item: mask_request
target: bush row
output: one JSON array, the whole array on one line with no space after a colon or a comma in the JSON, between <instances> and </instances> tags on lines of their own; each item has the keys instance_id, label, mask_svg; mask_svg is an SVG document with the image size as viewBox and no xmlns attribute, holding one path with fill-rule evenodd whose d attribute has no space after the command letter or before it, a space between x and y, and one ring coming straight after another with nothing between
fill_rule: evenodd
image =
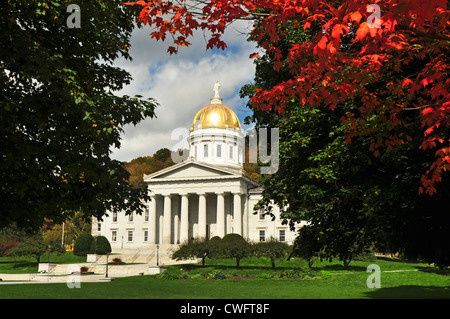
<instances>
[{"instance_id":1,"label":"bush row","mask_svg":"<svg viewBox=\"0 0 450 319\"><path fill-rule=\"evenodd\" d=\"M79 235L75 243L73 254L79 256L85 256L88 254L94 254L104 255L111 252L111 246L107 238L103 236L98 236L94 238L90 233L84 233Z\"/></svg>"},{"instance_id":2,"label":"bush row","mask_svg":"<svg viewBox=\"0 0 450 319\"><path fill-rule=\"evenodd\" d=\"M180 260L184 260L198 258L202 260L202 265L205 265L205 261L206 257L213 259L228 258L233 258L237 261L235 266L239 268L240 259L252 256L264 256L270 258L272 264L272 268L275 268L275 260L287 256L290 249L287 244L274 239L264 242L252 243L246 240L241 236L237 234L228 234L221 239L220 237L213 237L209 240L205 239L196 239L183 243L179 248L172 256L173 259Z\"/></svg>"}]
</instances>

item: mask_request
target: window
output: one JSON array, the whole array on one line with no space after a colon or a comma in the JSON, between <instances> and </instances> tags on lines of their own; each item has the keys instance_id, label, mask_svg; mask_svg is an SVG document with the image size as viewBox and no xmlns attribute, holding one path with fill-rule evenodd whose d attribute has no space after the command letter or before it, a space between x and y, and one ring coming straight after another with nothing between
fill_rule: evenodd
<instances>
[{"instance_id":1,"label":"window","mask_svg":"<svg viewBox=\"0 0 450 319\"><path fill-rule=\"evenodd\" d=\"M146 230L144 230L144 242L147 242L148 240L148 231Z\"/></svg>"},{"instance_id":2,"label":"window","mask_svg":"<svg viewBox=\"0 0 450 319\"><path fill-rule=\"evenodd\" d=\"M197 160L197 152L198 148L199 147L195 146L194 151L194 159Z\"/></svg>"},{"instance_id":3,"label":"window","mask_svg":"<svg viewBox=\"0 0 450 319\"><path fill-rule=\"evenodd\" d=\"M111 241L114 242L116 242L117 238L117 231L112 231Z\"/></svg>"},{"instance_id":4,"label":"window","mask_svg":"<svg viewBox=\"0 0 450 319\"><path fill-rule=\"evenodd\" d=\"M147 222L149 221L149 210L147 207L145 210L144 217L144 221Z\"/></svg>"},{"instance_id":5,"label":"window","mask_svg":"<svg viewBox=\"0 0 450 319\"><path fill-rule=\"evenodd\" d=\"M130 213L128 219L131 223L133 220L133 213Z\"/></svg>"},{"instance_id":6,"label":"window","mask_svg":"<svg viewBox=\"0 0 450 319\"><path fill-rule=\"evenodd\" d=\"M259 233L259 240L260 242L264 242L265 240L265 230L260 230Z\"/></svg>"},{"instance_id":7,"label":"window","mask_svg":"<svg viewBox=\"0 0 450 319\"><path fill-rule=\"evenodd\" d=\"M204 157L207 158L208 156L208 144L205 144L204 147Z\"/></svg>"},{"instance_id":8,"label":"window","mask_svg":"<svg viewBox=\"0 0 450 319\"><path fill-rule=\"evenodd\" d=\"M233 159L234 158L233 153L234 148L231 144L229 147L229 159Z\"/></svg>"},{"instance_id":9,"label":"window","mask_svg":"<svg viewBox=\"0 0 450 319\"><path fill-rule=\"evenodd\" d=\"M279 240L283 242L286 241L286 237L285 234L286 236L285 232L287 232L283 229L280 229L279 232Z\"/></svg>"},{"instance_id":10,"label":"window","mask_svg":"<svg viewBox=\"0 0 450 319\"><path fill-rule=\"evenodd\" d=\"M218 158L222 157L222 151L221 153L222 149L220 144L218 144L217 147L217 156Z\"/></svg>"},{"instance_id":11,"label":"window","mask_svg":"<svg viewBox=\"0 0 450 319\"><path fill-rule=\"evenodd\" d=\"M261 209L259 211L259 220L265 220L265 216L264 211L265 210Z\"/></svg>"},{"instance_id":12,"label":"window","mask_svg":"<svg viewBox=\"0 0 450 319\"><path fill-rule=\"evenodd\" d=\"M101 231L101 223L97 223L97 231Z\"/></svg>"},{"instance_id":13,"label":"window","mask_svg":"<svg viewBox=\"0 0 450 319\"><path fill-rule=\"evenodd\" d=\"M133 231L129 230L128 233L128 242L132 242L133 240Z\"/></svg>"},{"instance_id":14,"label":"window","mask_svg":"<svg viewBox=\"0 0 450 319\"><path fill-rule=\"evenodd\" d=\"M117 212L114 212L113 215L112 220L113 222L117 222Z\"/></svg>"}]
</instances>

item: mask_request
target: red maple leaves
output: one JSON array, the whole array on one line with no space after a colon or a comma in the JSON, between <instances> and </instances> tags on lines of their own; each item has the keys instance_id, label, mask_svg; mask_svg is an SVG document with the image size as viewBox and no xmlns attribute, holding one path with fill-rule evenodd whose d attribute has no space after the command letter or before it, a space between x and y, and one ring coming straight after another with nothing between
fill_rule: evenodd
<instances>
[{"instance_id":1,"label":"red maple leaves","mask_svg":"<svg viewBox=\"0 0 450 319\"><path fill-rule=\"evenodd\" d=\"M348 100L359 97L362 103L357 114L348 114L341 119L350 125L345 135L349 143L354 136L365 134L372 137L374 155L379 155L380 149L389 149L403 143L409 137L393 133L397 125L410 125L399 118L402 112L420 112L424 131L423 149L436 148L436 160L422 178L420 191L432 194L436 191L435 184L441 180L441 172L450 169L450 143L439 135L440 129L450 127L450 50L450 11L446 0L358 0L336 1L302 0L209 0L205 1L187 0L168 1L154 0L126 3L143 6L138 20L154 27L151 36L158 40L165 40L167 35L171 35L174 43L168 50L170 54L177 52L178 47L191 45L187 39L193 35L193 31L199 29L210 33L206 48L227 48L221 36L229 24L238 19L259 20L251 32L262 48L272 53L276 61L274 66L277 71L286 66L294 78L280 83L268 91L258 90L251 101L257 108L282 113L287 102L296 97L300 104L314 106L327 105L333 109ZM322 31L304 43L292 44L286 60L277 45L284 25L293 21L306 30L319 23ZM371 89L370 85L390 75L392 79L386 88ZM410 66L416 67L415 61L421 61L421 67L413 73L399 72Z\"/></svg>"}]
</instances>

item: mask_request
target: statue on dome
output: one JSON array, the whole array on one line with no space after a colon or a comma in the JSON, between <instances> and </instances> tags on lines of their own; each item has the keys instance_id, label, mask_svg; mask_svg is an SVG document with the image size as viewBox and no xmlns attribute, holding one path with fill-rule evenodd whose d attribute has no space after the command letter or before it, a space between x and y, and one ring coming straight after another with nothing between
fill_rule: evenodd
<instances>
[{"instance_id":1,"label":"statue on dome","mask_svg":"<svg viewBox=\"0 0 450 319\"><path fill-rule=\"evenodd\" d=\"M216 98L220 98L219 92L220 86L219 82L217 80L214 86L214 94L215 92L214 97Z\"/></svg>"}]
</instances>

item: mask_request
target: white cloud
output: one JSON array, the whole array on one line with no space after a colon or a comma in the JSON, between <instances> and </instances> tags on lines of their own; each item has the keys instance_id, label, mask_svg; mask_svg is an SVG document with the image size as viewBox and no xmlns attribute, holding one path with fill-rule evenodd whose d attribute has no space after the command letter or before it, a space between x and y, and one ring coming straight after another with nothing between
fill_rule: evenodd
<instances>
[{"instance_id":1,"label":"white cloud","mask_svg":"<svg viewBox=\"0 0 450 319\"><path fill-rule=\"evenodd\" d=\"M221 84L221 97L225 99L223 103L235 111L241 120L251 112L243 107L244 103L238 96L238 91L244 84L251 83L254 77L254 66L249 54L255 51L254 44L246 41L243 32L247 31L246 23L237 23L233 28L229 28L224 38L229 46L225 51L207 50L203 36L199 31L194 37L192 47L182 48L178 54L170 56L166 51L171 42L157 42L149 37L149 28L137 29L133 32L131 54L133 58L132 62L120 60L116 65L125 69L132 75L133 79L132 83L116 94L126 94L132 96L138 94L156 99L160 105L156 110L157 118L147 119L135 126L125 126L120 149L113 149L112 157L122 161L128 161L136 157L151 155L159 149L163 147L171 148L177 141L171 141L171 132L178 127L189 128L193 118L198 110L209 103L209 99L213 96L213 85L218 80Z\"/></svg>"}]
</instances>

